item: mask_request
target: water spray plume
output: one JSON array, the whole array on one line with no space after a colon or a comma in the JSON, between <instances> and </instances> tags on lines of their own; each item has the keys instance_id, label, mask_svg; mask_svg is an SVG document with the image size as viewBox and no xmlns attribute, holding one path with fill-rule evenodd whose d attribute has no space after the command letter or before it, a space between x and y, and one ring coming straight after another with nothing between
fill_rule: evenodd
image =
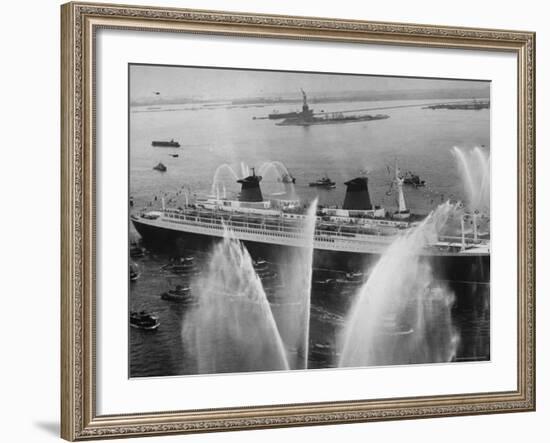
<instances>
[{"instance_id":1,"label":"water spray plume","mask_svg":"<svg viewBox=\"0 0 550 443\"><path fill-rule=\"evenodd\" d=\"M472 211L476 210L483 213L489 213L490 205L490 156L479 147L469 150L462 149L455 146L452 150L453 155L457 161L460 174L466 195L466 200L465 204L468 210Z\"/></svg>"},{"instance_id":2,"label":"water spray plume","mask_svg":"<svg viewBox=\"0 0 550 443\"><path fill-rule=\"evenodd\" d=\"M228 173L232 181L232 182L236 182L239 178L238 176L229 164L225 163L219 166L218 166L214 174L213 179L211 190L211 194L215 196L216 189L220 183L220 177L224 172Z\"/></svg>"},{"instance_id":3,"label":"water spray plume","mask_svg":"<svg viewBox=\"0 0 550 443\"><path fill-rule=\"evenodd\" d=\"M445 287L434 280L430 264L422 255L422 249L436 237L455 207L444 202L419 225L395 240L374 266L367 281L359 291L355 302L348 316L342 338L342 351L339 364L341 367L444 362L451 361L455 356L458 344L458 336L451 322L451 308L454 301L454 294Z\"/></svg>"},{"instance_id":4,"label":"water spray plume","mask_svg":"<svg viewBox=\"0 0 550 443\"><path fill-rule=\"evenodd\" d=\"M183 320L182 336L184 349L193 357L199 373L241 372L276 370L289 370L286 352L261 282L254 270L251 257L243 245L226 228L224 238L211 251L208 268L205 273L192 284L192 291L198 295L198 305Z\"/></svg>"},{"instance_id":5,"label":"water spray plume","mask_svg":"<svg viewBox=\"0 0 550 443\"><path fill-rule=\"evenodd\" d=\"M317 198L309 207L302 225L300 234L303 240L303 247L287 249L279 258L280 264L279 270L281 281L285 283L276 291L277 309L276 317L285 343L289 350L289 362L292 369L306 369L308 364L310 327L311 295L311 287L313 264L313 242L316 219Z\"/></svg>"}]
</instances>

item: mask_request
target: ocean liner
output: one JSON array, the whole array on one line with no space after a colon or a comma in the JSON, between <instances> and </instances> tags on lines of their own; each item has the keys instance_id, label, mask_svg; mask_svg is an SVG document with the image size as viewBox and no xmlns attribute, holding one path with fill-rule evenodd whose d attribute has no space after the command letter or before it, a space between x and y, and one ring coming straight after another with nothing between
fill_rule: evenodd
<instances>
[{"instance_id":1,"label":"ocean liner","mask_svg":"<svg viewBox=\"0 0 550 443\"><path fill-rule=\"evenodd\" d=\"M264 200L260 185L262 178L252 170L252 174L239 180L241 191L236 199L217 196L198 198L179 207L167 207L163 198L161 209L132 213L131 220L147 247L183 254L187 250L205 250L212 244L224 236L228 230L245 245L253 257L276 259L288 248L303 248L312 242L303 236L307 207L296 200ZM423 217L413 214L406 206L403 191L403 180L396 169L395 180L398 208L394 213L372 204L368 187L368 179L364 175L345 182L347 189L342 208L321 207L317 209L313 242L315 268L350 270L363 269L379 257L394 240L405 231L414 227ZM462 230L456 236L441 236L428 243L422 254L431 262L433 270L438 278L448 280L489 282L490 240L477 234L477 221L473 221L473 232L466 233L462 219Z\"/></svg>"}]
</instances>

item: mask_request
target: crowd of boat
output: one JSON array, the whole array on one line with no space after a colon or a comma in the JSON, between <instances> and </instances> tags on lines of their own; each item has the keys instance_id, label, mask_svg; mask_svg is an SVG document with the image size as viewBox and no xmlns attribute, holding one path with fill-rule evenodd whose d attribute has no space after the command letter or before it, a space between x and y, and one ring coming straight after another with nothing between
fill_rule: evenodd
<instances>
[{"instance_id":1,"label":"crowd of boat","mask_svg":"<svg viewBox=\"0 0 550 443\"><path fill-rule=\"evenodd\" d=\"M176 284L171 285L168 289L157 295L163 300L189 306L195 305L197 301L192 292L190 286L190 282L192 278L200 274L193 256L172 257L168 263L164 265L159 269L159 273L165 274L169 283L172 277L176 277L181 281ZM141 309L140 311L131 311L129 319L131 327L146 330L156 330L160 325L159 314ZM130 256L132 260L130 264L129 275L129 279L132 284L136 284L141 275L140 269L136 261L147 256L148 252L144 247L134 242L130 248Z\"/></svg>"},{"instance_id":2,"label":"crowd of boat","mask_svg":"<svg viewBox=\"0 0 550 443\"><path fill-rule=\"evenodd\" d=\"M170 257L167 262L158 269L158 274L164 277L169 284L169 288L156 295L162 300L180 305L187 309L195 307L199 304L199 300L192 288L193 280L201 275L201 270L194 256ZM345 297L351 296L366 280L367 275L360 271L344 272L325 270L315 270L312 282L313 290L325 293L328 297L333 294ZM275 264L264 259L260 258L253 261L253 267L256 274L262 283L266 295L271 303L283 303L288 300L285 284ZM141 308L130 312L129 320L131 328L153 331L158 329L161 324L160 314ZM130 266L129 279L132 285L136 285L141 276L140 268L137 262L141 259L146 257L150 253L143 247L134 242L130 249L130 256L132 260ZM171 283L176 279L178 283ZM222 287L219 292L224 292ZM342 306L348 305L344 302Z\"/></svg>"}]
</instances>

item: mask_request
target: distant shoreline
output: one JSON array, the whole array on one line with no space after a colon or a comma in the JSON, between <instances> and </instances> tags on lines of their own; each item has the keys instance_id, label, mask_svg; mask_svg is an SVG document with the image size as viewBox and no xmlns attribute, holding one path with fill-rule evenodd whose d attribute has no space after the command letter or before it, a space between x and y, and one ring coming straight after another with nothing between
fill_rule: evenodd
<instances>
[{"instance_id":1,"label":"distant shoreline","mask_svg":"<svg viewBox=\"0 0 550 443\"><path fill-rule=\"evenodd\" d=\"M348 103L355 102L385 101L432 100L477 100L490 101L490 94L466 94L465 91L452 91L456 94L449 93L444 95L436 95L432 93L420 94L409 94L405 96L390 95L386 96L382 94L378 96L374 96L370 94L352 96L348 95L312 98L307 100L312 104L319 104L344 102ZM256 97L243 99L209 100L186 99L178 98L162 100L142 100L130 101L130 107L151 106L178 105L200 105L209 107L222 106L239 106L301 104L302 100L298 98L266 97Z\"/></svg>"}]
</instances>

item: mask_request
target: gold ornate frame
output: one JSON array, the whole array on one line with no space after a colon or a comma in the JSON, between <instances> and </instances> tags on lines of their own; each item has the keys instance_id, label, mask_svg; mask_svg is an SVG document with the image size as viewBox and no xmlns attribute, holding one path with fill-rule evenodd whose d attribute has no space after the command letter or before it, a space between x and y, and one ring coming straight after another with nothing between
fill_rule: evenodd
<instances>
[{"instance_id":1,"label":"gold ornate frame","mask_svg":"<svg viewBox=\"0 0 550 443\"><path fill-rule=\"evenodd\" d=\"M62 105L62 197L61 228L62 232L61 367L61 436L70 441L112 437L136 436L327 424L524 411L535 410L535 34L531 32L495 30L298 17L84 3L68 3L61 7L62 29L61 45ZM518 377L516 391L407 398L201 410L108 416L97 416L95 406L95 251L94 80L94 35L98 28L215 34L245 36L470 49L513 52L518 58L518 300Z\"/></svg>"}]
</instances>

